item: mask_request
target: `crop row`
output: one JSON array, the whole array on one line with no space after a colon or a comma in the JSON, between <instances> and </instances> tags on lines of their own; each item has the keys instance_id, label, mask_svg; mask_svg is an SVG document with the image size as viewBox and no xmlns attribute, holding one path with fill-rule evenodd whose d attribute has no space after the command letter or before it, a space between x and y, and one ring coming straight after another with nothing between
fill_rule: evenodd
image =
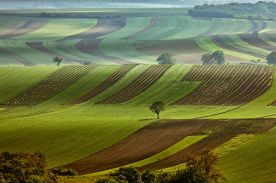
<instances>
[{"instance_id":1,"label":"crop row","mask_svg":"<svg viewBox=\"0 0 276 183\"><path fill-rule=\"evenodd\" d=\"M82 77L90 71L93 67L89 66L65 66L60 69L54 73L44 80L43 80L31 88L10 100L6 102L4 102L4 104L9 105L33 105L38 104L47 100L53 96L59 93Z\"/></svg>"},{"instance_id":2,"label":"crop row","mask_svg":"<svg viewBox=\"0 0 276 183\"><path fill-rule=\"evenodd\" d=\"M71 102L75 104L82 103L96 96L101 93L114 84L119 80L131 69L137 65L131 64L127 65L124 65L122 66L118 69L101 83L90 91Z\"/></svg>"},{"instance_id":3,"label":"crop row","mask_svg":"<svg viewBox=\"0 0 276 183\"><path fill-rule=\"evenodd\" d=\"M136 96L144 91L160 78L170 67L169 65L159 65L157 66L152 66L150 67L145 71L135 80L127 86L120 91L106 99L97 103L106 104L112 104L123 103Z\"/></svg>"},{"instance_id":4,"label":"crop row","mask_svg":"<svg viewBox=\"0 0 276 183\"><path fill-rule=\"evenodd\" d=\"M203 81L203 84L194 92L174 104L197 105L238 105L246 103L259 96L270 88L272 80L273 68L268 66L252 66L230 65L226 65L222 66L194 66L188 75L184 79L184 81Z\"/></svg>"}]
</instances>

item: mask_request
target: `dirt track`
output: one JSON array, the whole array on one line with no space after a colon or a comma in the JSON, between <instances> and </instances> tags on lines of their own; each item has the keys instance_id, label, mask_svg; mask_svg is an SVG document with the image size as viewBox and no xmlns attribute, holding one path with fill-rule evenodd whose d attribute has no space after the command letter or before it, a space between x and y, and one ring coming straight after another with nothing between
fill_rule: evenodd
<instances>
[{"instance_id":1,"label":"dirt track","mask_svg":"<svg viewBox=\"0 0 276 183\"><path fill-rule=\"evenodd\" d=\"M85 174L109 169L125 165L144 159L160 152L173 145L187 136L203 134L208 134L208 137L186 148L171 156L142 168L158 168L156 169L172 166L187 161L190 156L198 155L207 149L212 149L240 134L249 134L264 133L271 129L275 126L276 122L274 119L258 119L224 120L215 120L194 119L190 120L165 120L153 123L146 126L130 135L116 144L108 148L69 164L65 165L65 167L75 168L79 174Z\"/></svg>"}]
</instances>

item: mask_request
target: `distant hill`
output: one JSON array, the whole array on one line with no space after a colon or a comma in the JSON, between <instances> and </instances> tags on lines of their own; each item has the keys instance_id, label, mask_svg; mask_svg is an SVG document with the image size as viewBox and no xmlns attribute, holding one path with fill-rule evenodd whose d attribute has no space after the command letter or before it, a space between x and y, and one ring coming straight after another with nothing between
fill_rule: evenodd
<instances>
[{"instance_id":1,"label":"distant hill","mask_svg":"<svg viewBox=\"0 0 276 183\"><path fill-rule=\"evenodd\" d=\"M206 3L211 4L221 4L233 2L243 2L247 3L251 2L256 2L259 0L64 0L60 1L52 0L9 0L10 1L4 0L0 0L0 9L23 9L46 8L105 8L117 7L115 8L124 7L191 7L202 4ZM270 0L270 1L276 2L276 0Z\"/></svg>"}]
</instances>

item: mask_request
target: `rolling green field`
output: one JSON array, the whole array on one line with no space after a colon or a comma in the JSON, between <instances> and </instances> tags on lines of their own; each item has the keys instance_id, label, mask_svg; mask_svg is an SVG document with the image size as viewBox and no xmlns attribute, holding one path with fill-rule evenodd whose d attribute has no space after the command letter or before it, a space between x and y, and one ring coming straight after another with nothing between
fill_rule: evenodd
<instances>
[{"instance_id":1,"label":"rolling green field","mask_svg":"<svg viewBox=\"0 0 276 183\"><path fill-rule=\"evenodd\" d=\"M276 22L272 21L220 18L193 18L187 15L185 8L181 14L181 9L177 9L174 14L170 14L168 9L164 10L162 14L160 10L142 10L135 9L129 14L122 10L118 9L115 14L107 14L113 12L110 10L102 10L99 18L80 18L76 12L68 10L59 12L67 16L64 18L56 16L54 18L44 17L40 17L39 14L30 15L23 13L20 17L16 12L2 15L0 17L3 23L0 28L0 64L5 66L12 65L51 65L52 57L57 56L64 58L63 64L81 64L85 63L110 65L111 64L133 63L148 64L152 64L156 63L156 58L161 54L165 52L170 52L178 63L198 64L203 54L217 50L223 50L226 55L226 61L232 63L237 63L260 59L265 63L265 58L271 51L272 49L262 48L263 41L272 48L276 49L275 36ZM246 41L240 39L239 35L250 35L254 37ZM213 36L219 36L221 44L217 44L213 39ZM120 11L125 16L117 16ZM82 13L94 13L89 11ZM255 39L260 39L256 43Z\"/></svg>"},{"instance_id":2,"label":"rolling green field","mask_svg":"<svg viewBox=\"0 0 276 183\"><path fill-rule=\"evenodd\" d=\"M139 78L152 65L138 65L131 69L116 82L112 84L105 90L86 102L76 105L69 104L72 100L84 94L104 81L121 66L117 65L97 66L86 74L59 93L45 101L35 106L12 106L3 104L28 89L33 87L53 73L59 71L59 67L49 66L21 67L0 67L0 80L2 91L0 97L1 104L0 117L0 130L1 134L0 143L0 151L40 151L45 154L50 167L60 166L80 159L100 151L117 143L121 140L128 137L136 131L156 121L154 114L149 111L148 105L156 100L164 101L167 105L165 111L161 113L161 120L183 119L230 119L255 119L274 118L276 114L274 106L267 106L276 99L275 90L276 84L273 79L270 89L246 104L237 106L187 105L168 105L196 91L203 82L197 81L185 81L181 79L190 72L194 67L190 65L175 65L168 69L163 75L144 91L126 102L119 104L94 104L115 94ZM275 166L275 128L264 134L240 135L218 146L214 150L219 152L220 167L223 171L229 182L272 182L276 179ZM164 149L158 153L136 162L128 163L134 166L143 166L154 163L171 156L206 138L208 134L201 136L189 136ZM76 179L86 181L92 180L95 175L100 175L110 171L105 171ZM276 77L274 72L271 77ZM141 81L142 84L147 81ZM257 176L250 176L252 174Z\"/></svg>"},{"instance_id":3,"label":"rolling green field","mask_svg":"<svg viewBox=\"0 0 276 183\"><path fill-rule=\"evenodd\" d=\"M43 18L38 11L0 12L0 152L10 151L34 152L39 151L44 154L50 168L61 166L76 168L80 175L73 178L61 178L59 182L94 182L98 177L106 174L122 166L131 166L156 169L160 171L174 171L184 167L188 156L201 154L207 148L219 154L219 167L230 183L261 183L276 182L276 140L276 110L275 106L276 96L276 78L275 67L266 64L266 56L276 49L276 21L223 18L195 18L188 16L187 9L163 9L145 9L121 10L102 9L94 10L88 9L80 12L75 10L65 9L64 11L54 10L48 12L56 15ZM201 65L201 55L221 50L225 53L226 65ZM177 62L173 65L158 65L155 58L168 51ZM156 115L149 110L149 105L160 100L165 103L165 110L160 113L160 120L156 120ZM64 58L60 67L51 61L56 56ZM254 64L250 62L261 59L261 64Z\"/></svg>"}]
</instances>

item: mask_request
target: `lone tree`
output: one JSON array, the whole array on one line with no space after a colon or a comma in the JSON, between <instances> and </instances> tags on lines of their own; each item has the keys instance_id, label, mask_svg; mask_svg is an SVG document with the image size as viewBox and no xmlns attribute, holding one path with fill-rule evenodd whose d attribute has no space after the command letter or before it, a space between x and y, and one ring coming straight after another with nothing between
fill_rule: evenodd
<instances>
[{"instance_id":1,"label":"lone tree","mask_svg":"<svg viewBox=\"0 0 276 183\"><path fill-rule=\"evenodd\" d=\"M157 114L157 119L160 119L159 115L161 111L164 111L165 109L165 104L163 102L159 101L160 102L156 102L150 105L149 108L152 112Z\"/></svg>"},{"instance_id":2,"label":"lone tree","mask_svg":"<svg viewBox=\"0 0 276 183\"><path fill-rule=\"evenodd\" d=\"M208 54L204 54L201 59L203 63L203 65L219 64L220 65L225 63L225 59L223 51L219 50L216 51L211 54L209 52Z\"/></svg>"},{"instance_id":3,"label":"lone tree","mask_svg":"<svg viewBox=\"0 0 276 183\"><path fill-rule=\"evenodd\" d=\"M57 63L58 67L59 66L63 59L63 58L57 56L53 58L53 62Z\"/></svg>"},{"instance_id":4,"label":"lone tree","mask_svg":"<svg viewBox=\"0 0 276 183\"><path fill-rule=\"evenodd\" d=\"M169 53L164 53L162 54L158 57L156 61L160 64L175 64L175 61Z\"/></svg>"},{"instance_id":5,"label":"lone tree","mask_svg":"<svg viewBox=\"0 0 276 183\"><path fill-rule=\"evenodd\" d=\"M267 58L266 59L268 64L274 65L275 67L276 63L276 51L275 51L271 53L267 56Z\"/></svg>"}]
</instances>

